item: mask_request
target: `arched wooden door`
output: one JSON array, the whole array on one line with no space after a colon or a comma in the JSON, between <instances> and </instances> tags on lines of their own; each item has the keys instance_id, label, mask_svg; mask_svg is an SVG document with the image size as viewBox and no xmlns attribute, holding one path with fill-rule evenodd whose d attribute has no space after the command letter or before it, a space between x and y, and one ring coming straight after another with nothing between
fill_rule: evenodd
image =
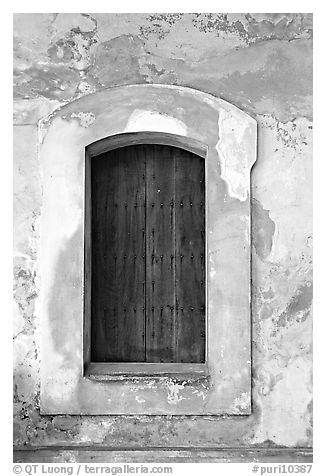
<instances>
[{"instance_id":1,"label":"arched wooden door","mask_svg":"<svg viewBox=\"0 0 326 476\"><path fill-rule=\"evenodd\" d=\"M164 145L143 144L122 147L91 158L91 232L92 236L91 257L91 361L96 362L200 363L205 362L205 160L191 152L175 147Z\"/></svg>"}]
</instances>

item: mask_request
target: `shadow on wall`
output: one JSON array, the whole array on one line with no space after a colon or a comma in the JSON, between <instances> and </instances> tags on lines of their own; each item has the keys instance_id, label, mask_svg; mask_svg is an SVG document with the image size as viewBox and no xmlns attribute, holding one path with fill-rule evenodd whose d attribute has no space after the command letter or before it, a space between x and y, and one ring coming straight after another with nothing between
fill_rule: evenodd
<instances>
[{"instance_id":1,"label":"shadow on wall","mask_svg":"<svg viewBox=\"0 0 326 476\"><path fill-rule=\"evenodd\" d=\"M275 225L274 221L270 217L270 212L264 209L258 200L251 198L252 230L252 244L258 256L264 261L270 254L272 249L274 233L275 233Z\"/></svg>"},{"instance_id":2,"label":"shadow on wall","mask_svg":"<svg viewBox=\"0 0 326 476\"><path fill-rule=\"evenodd\" d=\"M51 328L52 341L55 349L62 357L65 364L65 368L69 370L69 363L76 360L80 355L82 350L80 347L80 334L82 330L78 325L83 310L80 305L81 301L80 296L82 292L82 286L83 280L82 274L78 275L79 270L83 268L79 265L83 258L83 237L82 226L80 225L71 238L67 240L65 248L61 251L57 259L54 274L55 278L53 282L58 284L52 287L52 296L49 302L48 309L49 321ZM70 335L69 341L69 345L66 345L67 339L62 339L62 335ZM65 302L69 302L69 308L63 307ZM78 313L78 317L74 316Z\"/></svg>"}]
</instances>

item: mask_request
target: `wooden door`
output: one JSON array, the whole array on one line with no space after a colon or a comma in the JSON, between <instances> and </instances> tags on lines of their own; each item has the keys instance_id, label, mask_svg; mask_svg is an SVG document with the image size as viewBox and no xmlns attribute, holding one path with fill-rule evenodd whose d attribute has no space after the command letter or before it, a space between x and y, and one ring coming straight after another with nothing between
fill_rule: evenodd
<instances>
[{"instance_id":1,"label":"wooden door","mask_svg":"<svg viewBox=\"0 0 326 476\"><path fill-rule=\"evenodd\" d=\"M197 363L205 361L205 176L204 159L192 153L175 147L156 145L135 145L114 150L100 155L92 159L91 174L92 204L91 353L92 362L192 362Z\"/></svg>"}]
</instances>

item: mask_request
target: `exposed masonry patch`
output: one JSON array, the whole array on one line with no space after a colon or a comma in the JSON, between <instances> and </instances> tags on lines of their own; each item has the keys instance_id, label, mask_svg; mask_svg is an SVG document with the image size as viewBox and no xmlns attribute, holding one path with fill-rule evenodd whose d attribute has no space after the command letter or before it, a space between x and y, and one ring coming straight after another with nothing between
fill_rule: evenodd
<instances>
[{"instance_id":1,"label":"exposed masonry patch","mask_svg":"<svg viewBox=\"0 0 326 476\"><path fill-rule=\"evenodd\" d=\"M239 412L249 407L250 405L250 395L246 392L242 392L244 393L241 393L240 397L236 398L234 402L234 409L235 413Z\"/></svg>"},{"instance_id":2,"label":"exposed masonry patch","mask_svg":"<svg viewBox=\"0 0 326 476\"><path fill-rule=\"evenodd\" d=\"M191 19L192 25L202 33L213 33L217 36L225 34L237 36L245 40L248 45L254 42L270 39L280 39L289 40L293 39L311 37L312 31L312 15L304 15L299 13L289 14L279 13L281 14L238 14L234 13L230 14L222 13L195 13L186 15ZM140 25L140 31L142 36L147 39L152 35L156 36L158 40L162 40L168 36L172 27L176 22L180 21L185 14L155 14L147 16L148 25Z\"/></svg>"},{"instance_id":3,"label":"exposed masonry patch","mask_svg":"<svg viewBox=\"0 0 326 476\"><path fill-rule=\"evenodd\" d=\"M249 45L254 42L270 39L283 39L287 40L311 36L312 31L311 19L309 22L309 17L301 14L282 14L217 14L208 13L204 14L194 14L197 16L193 21L194 25L204 32L215 31L217 35L221 32L226 32L230 34L237 34L246 41Z\"/></svg>"},{"instance_id":4,"label":"exposed masonry patch","mask_svg":"<svg viewBox=\"0 0 326 476\"><path fill-rule=\"evenodd\" d=\"M75 113L73 113L69 116L72 118L77 118L80 120L80 124L81 126L86 128L93 124L96 118L95 117L94 113L90 112L81 112L77 114Z\"/></svg>"},{"instance_id":5,"label":"exposed masonry patch","mask_svg":"<svg viewBox=\"0 0 326 476\"><path fill-rule=\"evenodd\" d=\"M169 32L172 26L181 19L184 14L182 13L176 14L167 13L163 14L153 14L148 16L147 19L150 24L148 25L140 25L140 34L143 38L147 39L154 34L160 40L164 39Z\"/></svg>"},{"instance_id":6,"label":"exposed masonry patch","mask_svg":"<svg viewBox=\"0 0 326 476\"><path fill-rule=\"evenodd\" d=\"M307 138L308 128L312 129L312 126L306 126L305 128L302 120L298 120L297 122L290 121L283 123L277 122L277 139L281 144L294 149L295 151L302 152L304 148L308 146Z\"/></svg>"},{"instance_id":7,"label":"exposed masonry patch","mask_svg":"<svg viewBox=\"0 0 326 476\"><path fill-rule=\"evenodd\" d=\"M67 64L71 67L80 71L87 70L91 64L91 52L93 45L97 43L97 39L93 38L93 34L80 33L75 31L70 31L68 35L63 38L61 38L49 47L48 52L49 58L51 62L59 64Z\"/></svg>"},{"instance_id":8,"label":"exposed masonry patch","mask_svg":"<svg viewBox=\"0 0 326 476\"><path fill-rule=\"evenodd\" d=\"M166 383L168 391L167 399L169 404L176 404L185 398L180 393L184 388L187 382L185 381L184 381L180 384L174 380L172 379L167 379Z\"/></svg>"},{"instance_id":9,"label":"exposed masonry patch","mask_svg":"<svg viewBox=\"0 0 326 476\"><path fill-rule=\"evenodd\" d=\"M35 270L29 269L24 262L16 264L14 271L15 282L14 291L14 298L24 318L24 326L14 338L15 340L21 333L29 335L32 335L35 328L35 317L34 313L35 299L38 294L38 290L35 284Z\"/></svg>"},{"instance_id":10,"label":"exposed masonry patch","mask_svg":"<svg viewBox=\"0 0 326 476\"><path fill-rule=\"evenodd\" d=\"M88 83L86 81L82 81L79 85L78 87L81 94L81 95L85 95L91 93L92 91L92 86Z\"/></svg>"}]
</instances>

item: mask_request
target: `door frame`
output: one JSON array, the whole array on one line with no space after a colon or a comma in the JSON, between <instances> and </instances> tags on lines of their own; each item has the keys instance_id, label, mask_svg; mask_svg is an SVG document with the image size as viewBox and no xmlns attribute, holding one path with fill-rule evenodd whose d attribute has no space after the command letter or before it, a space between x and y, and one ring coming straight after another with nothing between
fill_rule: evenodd
<instances>
[{"instance_id":1,"label":"door frame","mask_svg":"<svg viewBox=\"0 0 326 476\"><path fill-rule=\"evenodd\" d=\"M252 117L226 101L194 89L168 85L150 85L144 84L111 88L87 95L61 108L39 123L39 156L43 177L43 199L39 261L41 289L37 304L37 312L41 319L41 389L40 402L42 414L131 415L245 415L251 414L251 251L250 172L256 158L257 123ZM177 378L173 375L117 377L112 381L100 382L84 374L85 358L83 344L87 330L83 326L84 303L84 265L85 207L85 147L102 139L121 134L147 131L182 136L187 143L197 140L206 146L206 174L207 298L207 373L197 378Z\"/></svg>"}]
</instances>

